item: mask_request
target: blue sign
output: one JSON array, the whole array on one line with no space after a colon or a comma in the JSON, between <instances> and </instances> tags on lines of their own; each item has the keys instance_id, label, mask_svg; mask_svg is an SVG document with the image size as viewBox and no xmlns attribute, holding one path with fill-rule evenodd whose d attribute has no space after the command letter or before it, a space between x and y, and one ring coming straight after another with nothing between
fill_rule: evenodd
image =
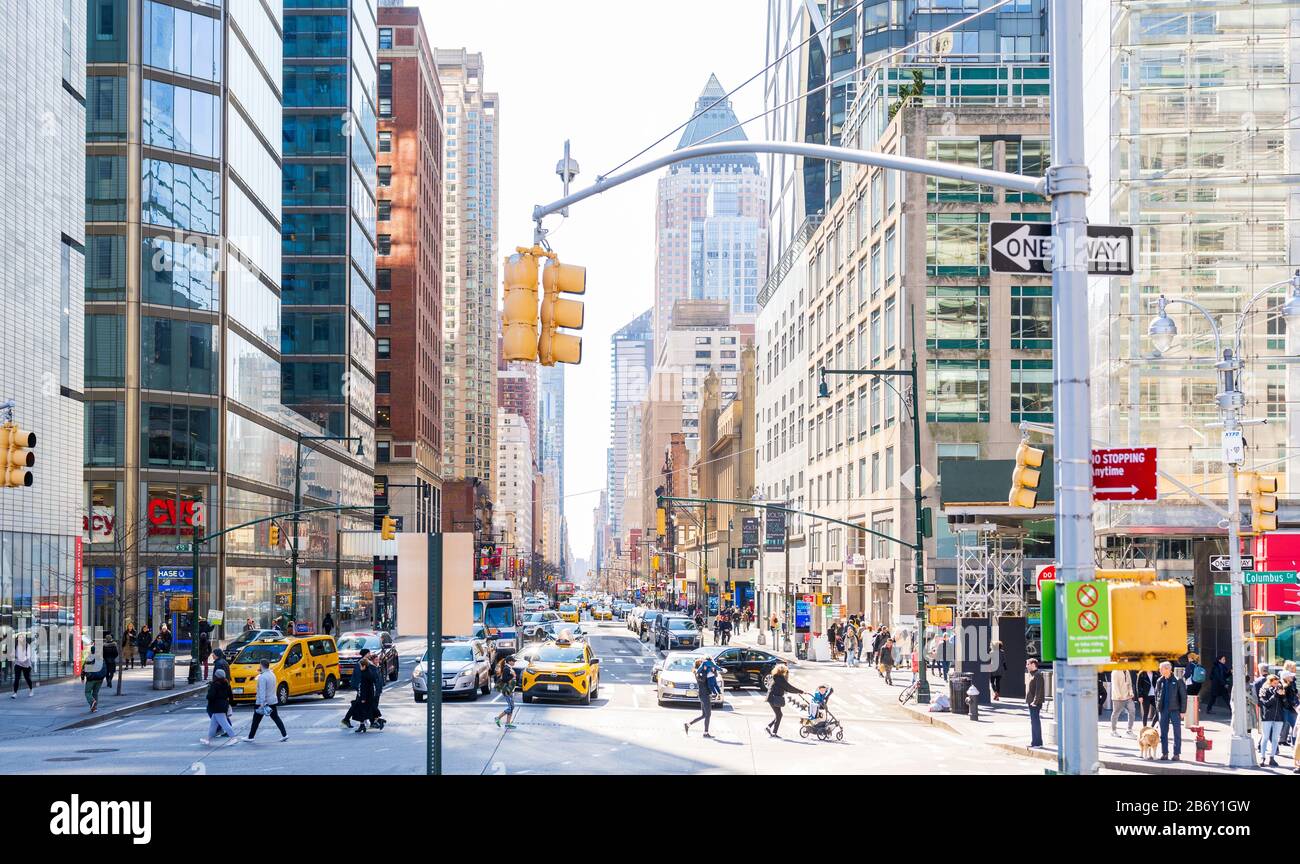
<instances>
[{"instance_id":1,"label":"blue sign","mask_svg":"<svg viewBox=\"0 0 1300 864\"><path fill-rule=\"evenodd\" d=\"M795 608L795 618L796 632L810 632L811 618L810 604L804 601L796 601Z\"/></svg>"}]
</instances>

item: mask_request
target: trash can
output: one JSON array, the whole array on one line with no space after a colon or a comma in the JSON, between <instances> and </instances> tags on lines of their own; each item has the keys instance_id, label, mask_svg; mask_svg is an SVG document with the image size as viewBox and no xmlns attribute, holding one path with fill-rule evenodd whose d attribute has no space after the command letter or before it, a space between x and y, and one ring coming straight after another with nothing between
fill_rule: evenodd
<instances>
[{"instance_id":1,"label":"trash can","mask_svg":"<svg viewBox=\"0 0 1300 864\"><path fill-rule=\"evenodd\" d=\"M967 709L967 691L971 685L973 678L969 675L951 674L948 681L951 710L953 714L965 713Z\"/></svg>"},{"instance_id":2,"label":"trash can","mask_svg":"<svg viewBox=\"0 0 1300 864\"><path fill-rule=\"evenodd\" d=\"M170 690L175 688L175 655L168 653L154 654L153 661L153 674L152 689L157 690Z\"/></svg>"}]
</instances>

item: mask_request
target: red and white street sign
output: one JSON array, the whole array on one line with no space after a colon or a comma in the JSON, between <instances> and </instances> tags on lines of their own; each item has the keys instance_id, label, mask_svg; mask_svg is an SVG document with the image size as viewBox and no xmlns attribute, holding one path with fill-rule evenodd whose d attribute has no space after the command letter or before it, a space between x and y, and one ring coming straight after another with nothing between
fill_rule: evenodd
<instances>
[{"instance_id":1,"label":"red and white street sign","mask_svg":"<svg viewBox=\"0 0 1300 864\"><path fill-rule=\"evenodd\" d=\"M1035 577L1035 583L1038 596L1041 600L1042 594L1042 583L1048 581L1056 581L1056 564L1050 564L1037 566Z\"/></svg>"},{"instance_id":2,"label":"red and white street sign","mask_svg":"<svg viewBox=\"0 0 1300 864\"><path fill-rule=\"evenodd\" d=\"M1094 449L1092 453L1092 480L1094 499L1100 501L1126 501L1157 500L1157 464L1156 447L1124 448Z\"/></svg>"}]
</instances>

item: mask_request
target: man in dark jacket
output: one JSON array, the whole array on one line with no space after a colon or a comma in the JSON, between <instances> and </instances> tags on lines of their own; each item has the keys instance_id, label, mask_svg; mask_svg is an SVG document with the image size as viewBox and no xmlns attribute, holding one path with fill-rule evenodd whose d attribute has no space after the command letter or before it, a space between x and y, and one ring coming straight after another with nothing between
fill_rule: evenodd
<instances>
[{"instance_id":1,"label":"man in dark jacket","mask_svg":"<svg viewBox=\"0 0 1300 864\"><path fill-rule=\"evenodd\" d=\"M105 680L106 687L112 688L113 679L117 670L119 654L119 647L112 633L106 632L101 653L104 662Z\"/></svg>"},{"instance_id":2,"label":"man in dark jacket","mask_svg":"<svg viewBox=\"0 0 1300 864\"><path fill-rule=\"evenodd\" d=\"M1186 711L1187 690L1185 682L1174 677L1172 662L1167 661L1160 663L1159 676L1155 683L1153 701L1158 713L1162 753L1161 761L1169 761L1168 750L1169 728L1173 728L1174 750L1172 761L1180 761L1182 714Z\"/></svg>"},{"instance_id":3,"label":"man in dark jacket","mask_svg":"<svg viewBox=\"0 0 1300 864\"><path fill-rule=\"evenodd\" d=\"M1030 747L1042 747L1041 710L1045 700L1045 684L1037 659L1031 658L1026 663L1026 668L1029 675L1026 697L1026 703L1029 708L1031 729L1031 742Z\"/></svg>"},{"instance_id":4,"label":"man in dark jacket","mask_svg":"<svg viewBox=\"0 0 1300 864\"><path fill-rule=\"evenodd\" d=\"M1156 720L1156 711L1154 699L1155 677L1150 671L1139 671L1137 675L1135 694L1139 702L1142 726L1152 726Z\"/></svg>"},{"instance_id":5,"label":"man in dark jacket","mask_svg":"<svg viewBox=\"0 0 1300 864\"><path fill-rule=\"evenodd\" d=\"M148 623L144 623L141 627L136 636L137 642L137 649L140 657L142 669L146 666L153 643L153 634Z\"/></svg>"}]
</instances>

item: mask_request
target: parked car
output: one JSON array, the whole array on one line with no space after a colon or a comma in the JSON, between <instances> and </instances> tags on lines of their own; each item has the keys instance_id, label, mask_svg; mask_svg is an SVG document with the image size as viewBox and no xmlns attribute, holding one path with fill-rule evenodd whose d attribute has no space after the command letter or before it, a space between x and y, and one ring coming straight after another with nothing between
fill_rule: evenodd
<instances>
[{"instance_id":1,"label":"parked car","mask_svg":"<svg viewBox=\"0 0 1300 864\"><path fill-rule=\"evenodd\" d=\"M647 610L638 621L639 625L637 631L638 636L644 641L648 641L652 636L654 632L655 622L657 618L663 616L665 613L655 610Z\"/></svg>"},{"instance_id":2,"label":"parked car","mask_svg":"<svg viewBox=\"0 0 1300 864\"><path fill-rule=\"evenodd\" d=\"M654 620L654 648L666 651L683 650L691 650L701 647L701 636L692 619L681 615L660 615Z\"/></svg>"},{"instance_id":3,"label":"parked car","mask_svg":"<svg viewBox=\"0 0 1300 864\"><path fill-rule=\"evenodd\" d=\"M261 671L261 660L267 660L276 678L276 700L282 706L292 696L319 695L328 700L335 695L340 677L338 649L332 636L312 635L300 637L278 637L259 640L245 645L231 662L229 676L232 689L232 703L253 702L256 697L256 680Z\"/></svg>"},{"instance_id":4,"label":"parked car","mask_svg":"<svg viewBox=\"0 0 1300 864\"><path fill-rule=\"evenodd\" d=\"M673 701L698 702L698 698L694 668L695 661L704 655L697 653L671 652L656 666L653 674L658 704L662 706ZM723 703L722 693L711 695L711 703L716 706Z\"/></svg>"},{"instance_id":5,"label":"parked car","mask_svg":"<svg viewBox=\"0 0 1300 864\"><path fill-rule=\"evenodd\" d=\"M442 691L444 696L465 695L471 700L476 700L480 695L488 695L491 690L491 671L484 643L478 641L456 642L447 642L442 645ZM427 696L426 666L429 656L427 648L413 670L411 680L414 699L418 704L424 702Z\"/></svg>"},{"instance_id":6,"label":"parked car","mask_svg":"<svg viewBox=\"0 0 1300 864\"><path fill-rule=\"evenodd\" d=\"M722 671L723 687L755 687L765 692L770 685L772 669L784 662L781 658L762 650L733 646L714 646L707 648L703 648L698 652L711 656Z\"/></svg>"},{"instance_id":7,"label":"parked car","mask_svg":"<svg viewBox=\"0 0 1300 864\"><path fill-rule=\"evenodd\" d=\"M625 625L627 629L633 632L639 632L639 625L640 619L646 610L643 606L636 606L627 613L625 620Z\"/></svg>"},{"instance_id":8,"label":"parked car","mask_svg":"<svg viewBox=\"0 0 1300 864\"><path fill-rule=\"evenodd\" d=\"M548 623L559 622L561 618L558 612L551 610L542 610L528 613L523 620L521 630L524 639L540 639L539 628Z\"/></svg>"},{"instance_id":9,"label":"parked car","mask_svg":"<svg viewBox=\"0 0 1300 864\"><path fill-rule=\"evenodd\" d=\"M358 662L361 649L368 649L371 662L379 661L380 667L385 673L388 681L396 681L399 674L400 660L390 633L383 631L353 631L342 635L338 643L340 671L344 685L350 685L353 672Z\"/></svg>"}]
</instances>

